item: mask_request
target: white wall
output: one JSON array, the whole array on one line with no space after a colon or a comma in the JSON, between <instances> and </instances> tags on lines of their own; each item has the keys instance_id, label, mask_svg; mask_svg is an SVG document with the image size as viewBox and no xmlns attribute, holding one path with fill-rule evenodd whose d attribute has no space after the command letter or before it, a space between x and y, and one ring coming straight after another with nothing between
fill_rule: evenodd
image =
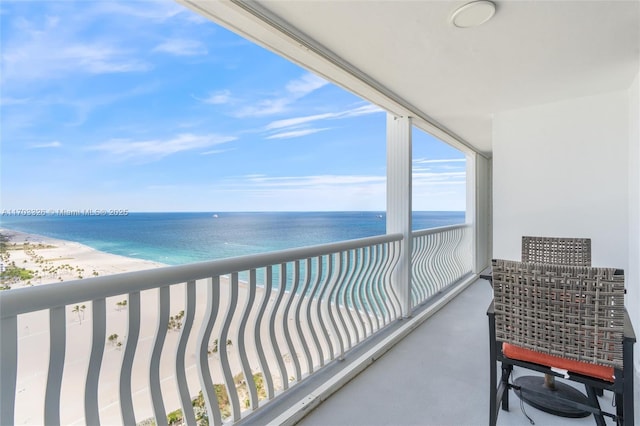
<instances>
[{"instance_id":1,"label":"white wall","mask_svg":"<svg viewBox=\"0 0 640 426\"><path fill-rule=\"evenodd\" d=\"M640 70L629 91L629 200L629 254L628 269L626 275L627 283L634 283L629 285L626 302L635 329L636 335L640 335ZM640 372L640 351L637 346L635 350L636 370Z\"/></svg>"},{"instance_id":2,"label":"white wall","mask_svg":"<svg viewBox=\"0 0 640 426\"><path fill-rule=\"evenodd\" d=\"M569 237L587 237L592 239L592 262L594 266L618 267L625 270L625 280L628 292L625 302L633 321L636 334L640 331L640 172L640 110L640 89L637 76L629 90L569 100L500 113L493 118L493 257L520 260L522 235ZM640 370L639 356L636 350L636 368Z\"/></svg>"},{"instance_id":3,"label":"white wall","mask_svg":"<svg viewBox=\"0 0 640 426\"><path fill-rule=\"evenodd\" d=\"M592 239L592 260L594 266L608 266L626 269L628 265L628 207L628 152L629 148L628 91L623 91L509 111L495 116L493 127L493 257L520 260L522 235L566 237L583 237Z\"/></svg>"}]
</instances>

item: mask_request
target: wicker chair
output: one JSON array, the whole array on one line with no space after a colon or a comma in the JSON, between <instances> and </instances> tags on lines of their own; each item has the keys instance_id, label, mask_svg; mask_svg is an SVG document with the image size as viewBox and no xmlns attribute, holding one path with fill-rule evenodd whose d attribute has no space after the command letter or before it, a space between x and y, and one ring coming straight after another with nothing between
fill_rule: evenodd
<instances>
[{"instance_id":1,"label":"wicker chair","mask_svg":"<svg viewBox=\"0 0 640 426\"><path fill-rule=\"evenodd\" d=\"M591 266L591 240L588 238L570 238L542 237L522 236L522 245L521 258L522 262L548 263L575 266Z\"/></svg>"},{"instance_id":2,"label":"wicker chair","mask_svg":"<svg viewBox=\"0 0 640 426\"><path fill-rule=\"evenodd\" d=\"M565 265L554 263L540 263L492 260L494 299L488 310L490 334L490 426L496 424L499 411L498 402L505 411L509 406L508 389L522 393L537 393L536 389L528 389L509 382L514 365L557 377L561 377L584 384L587 390L587 403L562 400L563 404L594 414L597 425L605 425L604 416L612 417L619 425L633 425L633 345L635 337L628 315L624 307L624 276L622 270ZM597 400L597 390L609 390L615 394L615 414L602 411ZM536 247L541 241L527 241L527 248L523 238L523 255L536 260ZM501 363L501 375L498 380L497 362ZM544 259L552 262L555 258L549 257Z\"/></svg>"},{"instance_id":3,"label":"wicker chair","mask_svg":"<svg viewBox=\"0 0 640 426\"><path fill-rule=\"evenodd\" d=\"M567 238L522 236L521 261L525 262L546 263L577 266L591 266L591 238ZM568 396L572 395L577 399L584 399L582 394L563 384L558 385L553 375L545 374L543 382L537 378L530 379L528 384L552 391L560 391ZM549 403L544 400L539 401L534 398L527 399L528 403L544 411L571 417L587 416L590 414L582 410L574 410L567 408L561 410L553 403ZM602 395L602 391L598 391L598 395Z\"/></svg>"}]
</instances>

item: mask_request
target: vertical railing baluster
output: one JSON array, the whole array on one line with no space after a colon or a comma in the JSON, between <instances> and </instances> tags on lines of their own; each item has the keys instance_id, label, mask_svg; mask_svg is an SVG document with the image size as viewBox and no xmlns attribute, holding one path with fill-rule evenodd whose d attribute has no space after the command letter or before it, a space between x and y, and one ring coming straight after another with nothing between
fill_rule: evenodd
<instances>
[{"instance_id":1,"label":"vertical railing baluster","mask_svg":"<svg viewBox=\"0 0 640 426\"><path fill-rule=\"evenodd\" d=\"M412 294L415 298L413 305L415 306L423 302L427 296L427 292L425 268L425 258L426 254L425 247L425 237L418 237L413 239L412 268L413 266L412 281L413 279L412 288Z\"/></svg>"},{"instance_id":2,"label":"vertical railing baluster","mask_svg":"<svg viewBox=\"0 0 640 426\"><path fill-rule=\"evenodd\" d=\"M462 275L462 269L463 271L462 265L458 256L458 251L462 241L463 237L462 229L454 229L455 242L452 251L452 257L454 268L454 278L453 276L454 281Z\"/></svg>"},{"instance_id":3,"label":"vertical railing baluster","mask_svg":"<svg viewBox=\"0 0 640 426\"><path fill-rule=\"evenodd\" d=\"M192 401L188 385L186 371L186 348L191 331L195 314L196 300L196 281L188 281L185 286L185 307L183 321L181 328L176 354L175 365L176 382L179 393L180 402L184 420L189 425L196 423L195 414L193 408Z\"/></svg>"},{"instance_id":4,"label":"vertical railing baluster","mask_svg":"<svg viewBox=\"0 0 640 426\"><path fill-rule=\"evenodd\" d=\"M397 319L401 311L401 304L393 285L392 284L392 273L400 258L400 245L399 241L394 243L386 243L385 245L391 253L388 255L388 259L385 270L385 286L388 297L393 313L393 319Z\"/></svg>"},{"instance_id":5,"label":"vertical railing baluster","mask_svg":"<svg viewBox=\"0 0 640 426\"><path fill-rule=\"evenodd\" d=\"M438 284L437 290L443 288L447 283L449 278L449 274L447 268L447 260L449 255L447 252L448 234L445 232L439 234L439 243L437 259L438 261L438 268L441 278Z\"/></svg>"},{"instance_id":6,"label":"vertical railing baluster","mask_svg":"<svg viewBox=\"0 0 640 426\"><path fill-rule=\"evenodd\" d=\"M433 284L434 280L433 275L433 260L434 252L437 248L432 234L422 237L422 245L424 253L422 262L423 278L423 284L425 291L422 302L434 294Z\"/></svg>"},{"instance_id":7,"label":"vertical railing baluster","mask_svg":"<svg viewBox=\"0 0 640 426\"><path fill-rule=\"evenodd\" d=\"M461 268L457 257L457 250L459 246L461 239L461 234L458 229L451 230L452 241L451 254L450 265L451 263L452 278L451 282L455 281L455 279L459 276Z\"/></svg>"},{"instance_id":8,"label":"vertical railing baluster","mask_svg":"<svg viewBox=\"0 0 640 426\"><path fill-rule=\"evenodd\" d=\"M435 262L434 263L438 279L436 283L436 291L440 288L442 288L444 282L446 282L446 277L444 265L444 252L443 248L444 242L444 237L443 233L436 234L436 239L438 247L434 257Z\"/></svg>"},{"instance_id":9,"label":"vertical railing baluster","mask_svg":"<svg viewBox=\"0 0 640 426\"><path fill-rule=\"evenodd\" d=\"M446 277L444 284L441 288L442 288L452 283L455 275L454 270L453 256L454 252L455 246L454 232L450 230L446 232L445 231L444 235L446 242L443 248L444 262Z\"/></svg>"},{"instance_id":10,"label":"vertical railing baluster","mask_svg":"<svg viewBox=\"0 0 640 426\"><path fill-rule=\"evenodd\" d=\"M334 358L334 351L332 341L324 318L323 311L327 311L330 316L329 307L330 303L329 298L325 298L325 294L330 286L329 284L333 275L334 255L326 255L325 258L327 262L327 266L321 287L320 296L319 294L316 309L316 313L320 323L322 332L328 347L328 359L333 360ZM325 356L322 357L321 365L324 365Z\"/></svg>"},{"instance_id":11,"label":"vertical railing baluster","mask_svg":"<svg viewBox=\"0 0 640 426\"><path fill-rule=\"evenodd\" d=\"M330 321L339 345L338 359L343 359L345 348L343 337L335 317L333 314L334 309L336 310L338 318L344 327L343 330L348 336L348 331L344 322L340 308L339 299L338 301L340 287L344 279L344 263L342 253L338 253L334 255L338 262L338 267L334 277L333 278L330 292L327 300L328 302Z\"/></svg>"},{"instance_id":12,"label":"vertical railing baluster","mask_svg":"<svg viewBox=\"0 0 640 426\"><path fill-rule=\"evenodd\" d=\"M103 298L92 301L92 344L90 358L85 385L84 399L85 417L86 424L100 424L98 398L98 389L100 372L103 358L106 336L106 306L105 299Z\"/></svg>"},{"instance_id":13,"label":"vertical railing baluster","mask_svg":"<svg viewBox=\"0 0 640 426\"><path fill-rule=\"evenodd\" d=\"M345 261L345 267L346 273L341 284L341 296L343 308L340 312L344 311L349 322L349 324L345 323L345 327L348 340L348 349L352 348L359 340L359 332L356 324L353 318L353 310L351 304L353 304L353 299L348 300L348 295L349 297L354 284L353 282L355 270L355 262L354 258L356 255L354 250L344 251ZM350 324L353 331L353 340L352 338L352 334L349 330L349 325Z\"/></svg>"},{"instance_id":14,"label":"vertical railing baluster","mask_svg":"<svg viewBox=\"0 0 640 426\"><path fill-rule=\"evenodd\" d=\"M208 360L209 352L209 343L213 327L218 314L220 302L220 277L207 278L206 299L206 309L203 324L200 329L198 336L199 357L197 366L199 379L208 416L208 421L210 425L218 426L222 425L221 414L218 400L216 395Z\"/></svg>"},{"instance_id":15,"label":"vertical railing baluster","mask_svg":"<svg viewBox=\"0 0 640 426\"><path fill-rule=\"evenodd\" d=\"M395 286L393 284L392 265L394 257L396 253L396 246L389 244L384 244L386 255L383 273L383 287L388 310L389 310L389 323L400 316L401 310L398 305L397 309L393 298ZM400 250L399 246L397 249Z\"/></svg>"},{"instance_id":16,"label":"vertical railing baluster","mask_svg":"<svg viewBox=\"0 0 640 426\"><path fill-rule=\"evenodd\" d=\"M138 342L140 327L140 292L133 292L128 294L128 301L127 305L128 309L127 332L125 350L123 356L120 374L119 389L119 393L121 409L121 413L123 424L136 424L132 398L132 382L131 382L133 362Z\"/></svg>"},{"instance_id":17,"label":"vertical railing baluster","mask_svg":"<svg viewBox=\"0 0 640 426\"><path fill-rule=\"evenodd\" d=\"M361 315L362 315L363 305L362 300L360 297L360 290L364 272L366 268L363 267L364 261L364 256L363 249L359 248L352 251L355 257L354 272L354 276L351 283L351 293L350 295L351 299L353 316L357 319L363 339L367 334L366 327ZM358 344L361 340L358 333L356 343Z\"/></svg>"},{"instance_id":18,"label":"vertical railing baluster","mask_svg":"<svg viewBox=\"0 0 640 426\"><path fill-rule=\"evenodd\" d=\"M256 319L254 334L260 367L263 374L263 379L266 384L267 390L267 396L270 401L274 396L274 386L270 368L266 358L261 335L263 327L262 325L263 317L267 307L269 304L273 286L273 279L272 266L268 266L265 271L265 280L263 300L257 314Z\"/></svg>"},{"instance_id":19,"label":"vertical railing baluster","mask_svg":"<svg viewBox=\"0 0 640 426\"><path fill-rule=\"evenodd\" d=\"M153 348L150 361L149 376L149 383L155 421L158 426L167 426L167 412L164 405L162 395L160 372L160 363L162 351L168 330L169 317L170 313L170 286L166 286L158 288L158 319Z\"/></svg>"},{"instance_id":20,"label":"vertical railing baluster","mask_svg":"<svg viewBox=\"0 0 640 426\"><path fill-rule=\"evenodd\" d=\"M234 381L227 351L227 342L232 321L237 307L238 297L238 289L239 281L237 272L231 273L230 292L230 296L228 305L221 331L218 345L219 349L220 362L222 367L225 385L227 390L229 400L231 404L232 418L234 422L240 419L240 412L241 412L238 394Z\"/></svg>"},{"instance_id":21,"label":"vertical railing baluster","mask_svg":"<svg viewBox=\"0 0 640 426\"><path fill-rule=\"evenodd\" d=\"M369 266L364 287L364 296L367 301L371 335L379 328L379 314L376 303L373 299L374 292L376 264L376 247L371 245L368 249Z\"/></svg>"},{"instance_id":22,"label":"vertical railing baluster","mask_svg":"<svg viewBox=\"0 0 640 426\"><path fill-rule=\"evenodd\" d=\"M297 381L301 381L301 370L300 363L298 359L297 352L292 340L291 334L289 328L289 312L293 302L299 286L300 269L300 265L299 261L295 261L293 265L294 266L293 271L292 287L288 293L289 295L285 307L282 319L285 340L289 351L290 356L294 365L295 376Z\"/></svg>"},{"instance_id":23,"label":"vertical railing baluster","mask_svg":"<svg viewBox=\"0 0 640 426\"><path fill-rule=\"evenodd\" d=\"M439 280L438 275L436 259L437 259L437 253L439 245L438 235L430 234L429 236L428 234L430 251L428 257L427 269L429 290L427 297L431 296L437 292L438 284Z\"/></svg>"},{"instance_id":24,"label":"vertical railing baluster","mask_svg":"<svg viewBox=\"0 0 640 426\"><path fill-rule=\"evenodd\" d=\"M304 283L303 289L299 295L297 295L297 300L294 317L294 321L296 326L296 330L302 346L307 366L307 374L311 374L313 371L313 364L310 350L302 328L302 323L301 308L304 301L306 301L308 307L310 304L312 299L312 295L308 295L307 293L311 284L311 274L312 264L311 259L306 259L306 263ZM310 316L307 319L307 323L309 330L313 329Z\"/></svg>"},{"instance_id":25,"label":"vertical railing baluster","mask_svg":"<svg viewBox=\"0 0 640 426\"><path fill-rule=\"evenodd\" d=\"M308 297L308 302L306 308L306 317L309 328L314 344L319 366L324 366L324 355L318 334L312 320L312 308L315 304L316 308L320 305L320 296L318 292L324 272L323 261L322 262L323 256L315 257L315 261L317 265L317 270L315 283ZM313 371L313 361L309 373L310 375ZM321 323L319 317L317 323Z\"/></svg>"},{"instance_id":26,"label":"vertical railing baluster","mask_svg":"<svg viewBox=\"0 0 640 426\"><path fill-rule=\"evenodd\" d=\"M286 264L280 264L280 279L277 298L270 311L269 328L270 339L279 370L284 390L288 389L288 379L286 367L284 363L281 350L277 341L276 330L275 331L278 310L281 302L284 296L286 286L287 274Z\"/></svg>"},{"instance_id":27,"label":"vertical railing baluster","mask_svg":"<svg viewBox=\"0 0 640 426\"><path fill-rule=\"evenodd\" d=\"M259 404L258 396L255 381L249 364L248 357L246 352L245 333L247 322L252 309L256 294L256 289L257 285L256 280L256 270L252 269L249 274L248 293L243 311L242 312L242 316L237 335L237 346L244 376L249 391L250 399L250 406L252 410L257 409Z\"/></svg>"},{"instance_id":28,"label":"vertical railing baluster","mask_svg":"<svg viewBox=\"0 0 640 426\"><path fill-rule=\"evenodd\" d=\"M45 397L44 420L47 425L59 425L61 421L60 418L60 398L65 355L66 337L66 306L50 308L50 348L48 373Z\"/></svg>"},{"instance_id":29,"label":"vertical railing baluster","mask_svg":"<svg viewBox=\"0 0 640 426\"><path fill-rule=\"evenodd\" d=\"M370 293L372 297L372 301L376 310L376 314L375 318L376 322L376 329L379 329L386 324L385 319L386 315L381 293L380 288L382 278L382 266L383 262L381 254L381 245L377 244L374 248L374 267L371 280Z\"/></svg>"},{"instance_id":30,"label":"vertical railing baluster","mask_svg":"<svg viewBox=\"0 0 640 426\"><path fill-rule=\"evenodd\" d=\"M370 247L362 248L363 266L363 270L358 280L359 285L358 290L358 297L361 308L366 319L366 323L364 326L364 339L373 332L373 325L371 317L373 309L367 296L367 289L371 279L370 273L372 268Z\"/></svg>"},{"instance_id":31,"label":"vertical railing baluster","mask_svg":"<svg viewBox=\"0 0 640 426\"><path fill-rule=\"evenodd\" d=\"M17 329L17 316L10 316L12 317L0 318L0 348L1 346L0 356L0 425L10 425L15 424L15 400L17 381L18 338Z\"/></svg>"},{"instance_id":32,"label":"vertical railing baluster","mask_svg":"<svg viewBox=\"0 0 640 426\"><path fill-rule=\"evenodd\" d=\"M384 310L383 324L386 325L390 323L393 318L395 318L395 310L389 296L388 285L388 281L390 278L388 275L388 267L391 257L389 253L390 249L388 244L380 244L380 253L381 259L379 279L377 289L379 293L381 303L383 304Z\"/></svg>"}]
</instances>

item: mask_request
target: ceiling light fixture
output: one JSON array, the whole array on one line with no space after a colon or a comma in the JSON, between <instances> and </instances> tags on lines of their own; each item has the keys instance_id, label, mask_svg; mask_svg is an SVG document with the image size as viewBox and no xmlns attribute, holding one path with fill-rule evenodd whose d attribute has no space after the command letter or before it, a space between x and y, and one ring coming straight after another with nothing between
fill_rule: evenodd
<instances>
[{"instance_id":1,"label":"ceiling light fixture","mask_svg":"<svg viewBox=\"0 0 640 426\"><path fill-rule=\"evenodd\" d=\"M451 16L451 23L455 26L461 28L466 28L478 26L490 20L495 15L496 7L492 1L484 0L478 0L464 5L456 9Z\"/></svg>"}]
</instances>

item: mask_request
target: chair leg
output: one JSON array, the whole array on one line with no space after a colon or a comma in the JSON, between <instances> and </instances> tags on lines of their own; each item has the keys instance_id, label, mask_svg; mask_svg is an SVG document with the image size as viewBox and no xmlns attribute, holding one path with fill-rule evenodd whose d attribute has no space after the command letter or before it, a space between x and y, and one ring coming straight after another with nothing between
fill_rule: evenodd
<instances>
[{"instance_id":1,"label":"chair leg","mask_svg":"<svg viewBox=\"0 0 640 426\"><path fill-rule=\"evenodd\" d=\"M503 365L502 367L501 386L503 390L501 397L501 408L505 411L509 411L509 379L513 366L508 364L507 366Z\"/></svg>"},{"instance_id":2,"label":"chair leg","mask_svg":"<svg viewBox=\"0 0 640 426\"><path fill-rule=\"evenodd\" d=\"M624 420L625 416L624 409L624 401L623 394L618 393L614 393L614 397L616 409L616 415L618 418L618 425L624 425Z\"/></svg>"},{"instance_id":3,"label":"chair leg","mask_svg":"<svg viewBox=\"0 0 640 426\"><path fill-rule=\"evenodd\" d=\"M491 381L490 398L490 426L496 426L498 414L499 411L498 402L500 402L502 410L509 411L509 385L508 380L513 367L510 365L502 365L501 372L502 370L500 381L497 380L497 369L494 365L498 362L493 362L491 368L491 376L490 383Z\"/></svg>"},{"instance_id":4,"label":"chair leg","mask_svg":"<svg viewBox=\"0 0 640 426\"><path fill-rule=\"evenodd\" d=\"M625 383L624 390L624 394L621 399L622 399L623 405L622 409L623 413L623 422L624 426L634 426L634 412L633 389L632 377L629 381L631 382L628 386L626 382ZM628 379L625 376L625 381Z\"/></svg>"},{"instance_id":5,"label":"chair leg","mask_svg":"<svg viewBox=\"0 0 640 426\"><path fill-rule=\"evenodd\" d=\"M592 406L596 409L601 410L597 395L597 391L593 387L585 385L586 390L588 398ZM596 426L606 426L606 423L604 417L601 413L599 414L593 414L596 422Z\"/></svg>"},{"instance_id":6,"label":"chair leg","mask_svg":"<svg viewBox=\"0 0 640 426\"><path fill-rule=\"evenodd\" d=\"M623 403L623 424L626 426L634 426L634 389L633 348L633 340L625 338L623 346L623 358L624 362L623 373L624 376L622 401Z\"/></svg>"},{"instance_id":7,"label":"chair leg","mask_svg":"<svg viewBox=\"0 0 640 426\"><path fill-rule=\"evenodd\" d=\"M498 410L497 405L497 401L498 397L497 395L499 391L497 381L497 360L492 355L491 360L490 369L490 413L489 426L495 426L497 422Z\"/></svg>"}]
</instances>

